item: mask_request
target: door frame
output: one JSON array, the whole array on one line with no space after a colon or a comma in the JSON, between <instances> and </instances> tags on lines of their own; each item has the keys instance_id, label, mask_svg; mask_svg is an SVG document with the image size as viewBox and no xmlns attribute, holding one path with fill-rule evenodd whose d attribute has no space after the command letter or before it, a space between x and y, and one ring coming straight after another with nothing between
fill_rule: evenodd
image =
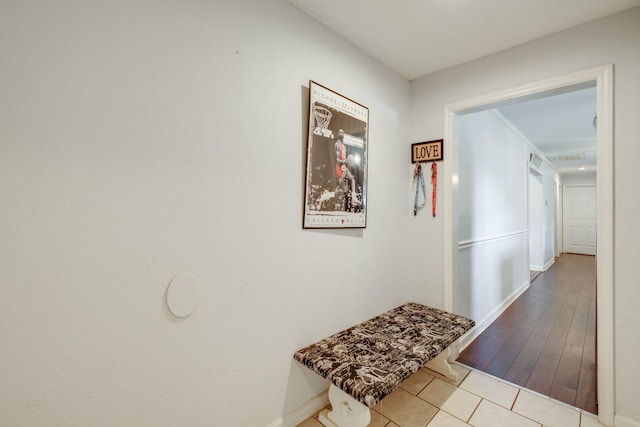
<instances>
[{"instance_id":1,"label":"door frame","mask_svg":"<svg viewBox=\"0 0 640 427\"><path fill-rule=\"evenodd\" d=\"M597 294L596 350L598 355L597 372L597 384L598 418L602 424L611 426L614 422L615 408L614 324L613 291L614 280L613 209L613 65L609 64L550 79L446 105L444 113L444 152L443 167L444 285L444 309L454 311L457 301L454 285L457 281L459 232L458 227L458 142L455 130L455 116L463 112L485 109L490 105L524 97L533 97L575 86L596 87L598 124L596 132L597 169L597 225L598 233L596 266Z\"/></svg>"},{"instance_id":2,"label":"door frame","mask_svg":"<svg viewBox=\"0 0 640 427\"><path fill-rule=\"evenodd\" d=\"M528 244L528 258L527 263L529 271L545 271L544 248L545 240L543 200L544 184L541 178L536 178L536 174L542 177L540 173L527 165L527 214ZM533 268L532 261L536 254L538 256L536 261L540 261L539 265L535 265L536 269ZM536 242L533 241L532 236L538 236L540 241ZM535 186L536 194L532 194L532 185ZM532 222L539 227L536 229L532 228ZM534 200L534 196L539 196L539 199ZM537 218L537 221L532 221Z\"/></svg>"}]
</instances>

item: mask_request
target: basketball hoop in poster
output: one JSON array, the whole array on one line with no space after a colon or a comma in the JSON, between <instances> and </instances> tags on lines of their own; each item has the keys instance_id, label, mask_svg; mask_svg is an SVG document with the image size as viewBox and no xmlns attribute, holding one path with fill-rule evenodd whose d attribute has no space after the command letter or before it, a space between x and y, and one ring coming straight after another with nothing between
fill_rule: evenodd
<instances>
[{"instance_id":1,"label":"basketball hoop in poster","mask_svg":"<svg viewBox=\"0 0 640 427\"><path fill-rule=\"evenodd\" d=\"M313 116L316 122L316 126L313 132L316 135L327 137L333 139L334 137L332 131L328 128L332 115L331 111L327 108L323 107L316 103L313 107Z\"/></svg>"}]
</instances>

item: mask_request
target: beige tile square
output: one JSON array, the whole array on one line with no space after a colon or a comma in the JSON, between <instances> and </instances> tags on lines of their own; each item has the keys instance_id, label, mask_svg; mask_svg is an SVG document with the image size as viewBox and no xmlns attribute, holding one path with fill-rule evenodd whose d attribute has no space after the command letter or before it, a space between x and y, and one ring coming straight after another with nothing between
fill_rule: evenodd
<instances>
[{"instance_id":1,"label":"beige tile square","mask_svg":"<svg viewBox=\"0 0 640 427\"><path fill-rule=\"evenodd\" d=\"M415 396L401 388L397 388L396 390L386 397L374 407L374 410L398 425L404 427L424 427L431 419L437 413L438 409L432 405Z\"/></svg>"},{"instance_id":2,"label":"beige tile square","mask_svg":"<svg viewBox=\"0 0 640 427\"><path fill-rule=\"evenodd\" d=\"M541 425L529 419L508 410L501 406L487 400L482 400L476 411L474 413L469 421L469 424L475 427L494 427L498 426L519 427L541 427Z\"/></svg>"},{"instance_id":3,"label":"beige tile square","mask_svg":"<svg viewBox=\"0 0 640 427\"><path fill-rule=\"evenodd\" d=\"M478 396L439 379L434 379L431 383L430 382L418 396L429 403L464 421L468 421L474 411L482 399Z\"/></svg>"},{"instance_id":4,"label":"beige tile square","mask_svg":"<svg viewBox=\"0 0 640 427\"><path fill-rule=\"evenodd\" d=\"M508 409L511 409L519 390L518 388L504 383L488 376L480 374L472 370L460 385L461 388Z\"/></svg>"},{"instance_id":5,"label":"beige tile square","mask_svg":"<svg viewBox=\"0 0 640 427\"><path fill-rule=\"evenodd\" d=\"M581 416L581 420L580 427L606 427L602 424L600 424L596 416L590 414L582 413Z\"/></svg>"},{"instance_id":6,"label":"beige tile square","mask_svg":"<svg viewBox=\"0 0 640 427\"><path fill-rule=\"evenodd\" d=\"M426 385L430 383L435 377L423 370L419 370L400 385L403 389L414 395L416 395L422 391Z\"/></svg>"},{"instance_id":7,"label":"beige tile square","mask_svg":"<svg viewBox=\"0 0 640 427\"><path fill-rule=\"evenodd\" d=\"M296 427L324 427L317 419L313 418L308 418L303 422L297 425Z\"/></svg>"},{"instance_id":8,"label":"beige tile square","mask_svg":"<svg viewBox=\"0 0 640 427\"><path fill-rule=\"evenodd\" d=\"M471 369L470 369L465 366L459 364L454 361L451 365L453 369L460 373L462 379L468 375L471 371Z\"/></svg>"},{"instance_id":9,"label":"beige tile square","mask_svg":"<svg viewBox=\"0 0 640 427\"><path fill-rule=\"evenodd\" d=\"M469 427L469 425L460 420L444 411L440 410L433 419L429 422L428 427Z\"/></svg>"},{"instance_id":10,"label":"beige tile square","mask_svg":"<svg viewBox=\"0 0 640 427\"><path fill-rule=\"evenodd\" d=\"M426 366L420 369L425 372L431 375L444 381L448 382L457 386L462 382L469 373L470 369L458 364L454 363L450 365L454 370L458 372L459 376L458 381L454 381L435 371L431 370Z\"/></svg>"},{"instance_id":11,"label":"beige tile square","mask_svg":"<svg viewBox=\"0 0 640 427\"><path fill-rule=\"evenodd\" d=\"M519 394L513 407L513 411L541 423L548 427L579 427L580 423L580 412L576 409L564 405L547 398L522 390Z\"/></svg>"},{"instance_id":12,"label":"beige tile square","mask_svg":"<svg viewBox=\"0 0 640 427\"><path fill-rule=\"evenodd\" d=\"M388 426L389 420L381 414L373 410L370 410L371 418L371 420L368 426L369 427L384 427Z\"/></svg>"}]
</instances>

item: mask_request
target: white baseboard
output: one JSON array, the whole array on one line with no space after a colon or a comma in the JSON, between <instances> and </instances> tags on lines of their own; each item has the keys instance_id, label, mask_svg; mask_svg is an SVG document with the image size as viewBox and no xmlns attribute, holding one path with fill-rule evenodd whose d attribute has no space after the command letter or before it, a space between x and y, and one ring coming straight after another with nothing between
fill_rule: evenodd
<instances>
[{"instance_id":1,"label":"white baseboard","mask_svg":"<svg viewBox=\"0 0 640 427\"><path fill-rule=\"evenodd\" d=\"M294 427L313 415L325 407L329 404L328 389L320 394L284 416L270 423L267 427Z\"/></svg>"},{"instance_id":2,"label":"white baseboard","mask_svg":"<svg viewBox=\"0 0 640 427\"><path fill-rule=\"evenodd\" d=\"M638 421L624 417L617 415L616 414L614 421L614 426L617 427L640 427L640 421Z\"/></svg>"},{"instance_id":3,"label":"white baseboard","mask_svg":"<svg viewBox=\"0 0 640 427\"><path fill-rule=\"evenodd\" d=\"M544 269L545 273L555 262L555 257L553 258L545 264Z\"/></svg>"},{"instance_id":4,"label":"white baseboard","mask_svg":"<svg viewBox=\"0 0 640 427\"><path fill-rule=\"evenodd\" d=\"M460 352L465 348L486 329L523 293L530 287L530 282L528 281L523 284L500 304L492 313L480 322L477 322L475 327L467 334L460 339Z\"/></svg>"},{"instance_id":5,"label":"white baseboard","mask_svg":"<svg viewBox=\"0 0 640 427\"><path fill-rule=\"evenodd\" d=\"M266 427L282 427L283 425L283 418L281 417L267 425Z\"/></svg>"}]
</instances>

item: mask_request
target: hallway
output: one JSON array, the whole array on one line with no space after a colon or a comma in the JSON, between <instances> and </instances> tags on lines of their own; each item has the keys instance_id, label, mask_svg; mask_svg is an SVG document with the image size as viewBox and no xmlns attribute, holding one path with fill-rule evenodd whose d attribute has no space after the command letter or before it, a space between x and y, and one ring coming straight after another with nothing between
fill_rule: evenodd
<instances>
[{"instance_id":1,"label":"hallway","mask_svg":"<svg viewBox=\"0 0 640 427\"><path fill-rule=\"evenodd\" d=\"M596 298L595 273L596 261L594 256L570 254L563 254L549 270L536 277L529 288L495 321L460 354L458 362L468 366L592 413L597 413L596 396Z\"/></svg>"}]
</instances>

